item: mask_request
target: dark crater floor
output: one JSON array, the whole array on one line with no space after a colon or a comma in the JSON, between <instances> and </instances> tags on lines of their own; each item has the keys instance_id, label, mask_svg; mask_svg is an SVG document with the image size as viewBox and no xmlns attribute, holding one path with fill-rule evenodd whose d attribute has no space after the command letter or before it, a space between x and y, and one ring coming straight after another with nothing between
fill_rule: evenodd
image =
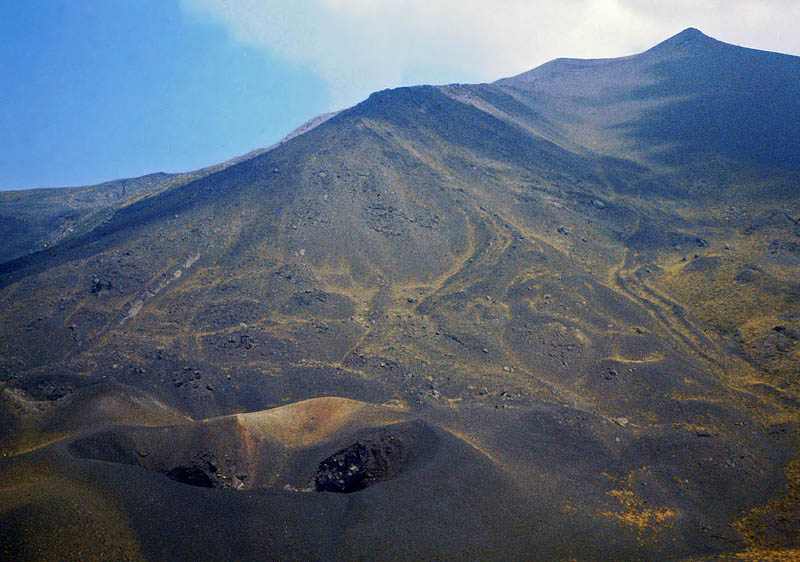
<instances>
[{"instance_id":1,"label":"dark crater floor","mask_svg":"<svg viewBox=\"0 0 800 562\"><path fill-rule=\"evenodd\" d=\"M417 463L425 450L429 450L436 440L436 436L427 425L418 422L393 431L386 431L376 437L362 439L338 451L321 462L314 478L314 488L318 491L348 493L359 491L376 483L394 478Z\"/></svg>"}]
</instances>

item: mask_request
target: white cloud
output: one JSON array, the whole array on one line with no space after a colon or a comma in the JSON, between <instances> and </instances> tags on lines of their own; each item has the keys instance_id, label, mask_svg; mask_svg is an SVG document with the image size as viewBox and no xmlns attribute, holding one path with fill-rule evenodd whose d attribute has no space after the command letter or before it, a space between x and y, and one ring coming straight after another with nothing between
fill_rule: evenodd
<instances>
[{"instance_id":1,"label":"white cloud","mask_svg":"<svg viewBox=\"0 0 800 562\"><path fill-rule=\"evenodd\" d=\"M603 57L620 56L640 51L691 25L724 41L784 52L800 52L800 35L796 31L796 22L800 21L800 4L794 0L576 0L295 0L181 0L182 9L189 15L209 17L228 28L237 40L269 49L278 56L309 67L327 82L333 109L351 105L375 90L409 83L458 81L465 82L489 81L526 70L557 57Z\"/></svg>"}]
</instances>

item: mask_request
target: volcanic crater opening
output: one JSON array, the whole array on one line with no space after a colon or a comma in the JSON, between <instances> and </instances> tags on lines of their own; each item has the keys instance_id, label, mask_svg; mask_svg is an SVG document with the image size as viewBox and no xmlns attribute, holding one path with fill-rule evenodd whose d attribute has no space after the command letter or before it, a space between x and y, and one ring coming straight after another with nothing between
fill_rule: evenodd
<instances>
[{"instance_id":1,"label":"volcanic crater opening","mask_svg":"<svg viewBox=\"0 0 800 562\"><path fill-rule=\"evenodd\" d=\"M338 451L321 462L315 475L313 483L317 491L348 493L359 491L382 481L394 478L412 466L420 457L421 451L426 448L422 441L430 441L435 437L430 429L421 424L378 436L360 440Z\"/></svg>"},{"instance_id":2,"label":"volcanic crater opening","mask_svg":"<svg viewBox=\"0 0 800 562\"><path fill-rule=\"evenodd\" d=\"M351 493L400 476L433 456L439 439L433 428L423 421L398 421L374 416L375 411L360 406L355 415L342 417L341 408L323 408L328 416L320 417L320 403L314 403L313 407L283 411L279 409L165 427L121 427L102 430L76 439L70 443L69 450L76 457L139 467L160 473L172 480L195 487L230 489L281 489L288 490ZM320 434L321 423L331 430ZM276 422L291 419L290 426Z\"/></svg>"}]
</instances>

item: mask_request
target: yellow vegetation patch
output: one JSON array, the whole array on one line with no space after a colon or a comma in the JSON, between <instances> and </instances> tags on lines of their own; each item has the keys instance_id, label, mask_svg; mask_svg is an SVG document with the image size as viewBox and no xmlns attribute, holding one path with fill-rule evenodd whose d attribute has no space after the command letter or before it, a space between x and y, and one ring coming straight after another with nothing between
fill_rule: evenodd
<instances>
[{"instance_id":1,"label":"yellow vegetation patch","mask_svg":"<svg viewBox=\"0 0 800 562\"><path fill-rule=\"evenodd\" d=\"M674 524L674 520L678 515L678 511L667 506L651 506L644 500L636 496L633 490L635 482L648 474L650 467L644 466L629 473L624 479L625 485L623 489L615 489L608 491L607 495L616 500L619 505L617 509L601 512L600 515L615 521L619 524L636 531L641 539L646 531L652 535ZM613 477L607 475L614 480L621 480Z\"/></svg>"},{"instance_id":2,"label":"yellow vegetation patch","mask_svg":"<svg viewBox=\"0 0 800 562\"><path fill-rule=\"evenodd\" d=\"M681 429L688 432L697 433L717 434L721 432L718 428L707 425L697 425L684 422L679 423L671 424L673 427Z\"/></svg>"},{"instance_id":3,"label":"yellow vegetation patch","mask_svg":"<svg viewBox=\"0 0 800 562\"><path fill-rule=\"evenodd\" d=\"M800 560L796 555L800 546L800 501L800 456L790 462L785 471L788 480L785 494L751 510L732 525L745 540L749 548L739 555L743 558L733 558L737 560ZM778 544L770 532L776 527L776 522L778 527L794 528L793 537L778 536ZM796 558L790 558L793 553ZM765 557L759 558L760 553ZM776 548L782 546L786 548Z\"/></svg>"},{"instance_id":4,"label":"yellow vegetation patch","mask_svg":"<svg viewBox=\"0 0 800 562\"><path fill-rule=\"evenodd\" d=\"M410 411L408 404L404 400L397 398L391 399L383 403L382 406L396 410L405 412Z\"/></svg>"},{"instance_id":5,"label":"yellow vegetation patch","mask_svg":"<svg viewBox=\"0 0 800 562\"><path fill-rule=\"evenodd\" d=\"M746 550L737 554L715 556L709 559L736 562L795 562L800 560L800 549L791 548L789 549L775 549L749 548Z\"/></svg>"},{"instance_id":6,"label":"yellow vegetation patch","mask_svg":"<svg viewBox=\"0 0 800 562\"><path fill-rule=\"evenodd\" d=\"M615 362L638 364L659 362L664 360L664 355L660 352L654 352L637 359L632 358L628 358L618 355L614 355L607 358L605 360L617 361Z\"/></svg>"},{"instance_id":7,"label":"yellow vegetation patch","mask_svg":"<svg viewBox=\"0 0 800 562\"><path fill-rule=\"evenodd\" d=\"M624 525L635 529L640 532L647 530L657 531L661 527L672 525L671 520L678 514L674 509L667 507L659 507L653 508L647 507L644 501L636 497L631 490L612 490L606 493L618 500L621 508L619 511L612 511L600 512L603 516L613 519Z\"/></svg>"},{"instance_id":8,"label":"yellow vegetation patch","mask_svg":"<svg viewBox=\"0 0 800 562\"><path fill-rule=\"evenodd\" d=\"M748 341L755 339L772 330L774 326L782 323L780 319L774 315L768 315L766 316L757 316L744 323L738 327L741 336L743 340Z\"/></svg>"},{"instance_id":9,"label":"yellow vegetation patch","mask_svg":"<svg viewBox=\"0 0 800 562\"><path fill-rule=\"evenodd\" d=\"M686 304L696 317L707 326L723 332L732 332L744 324L755 322L760 324L763 319L787 308L791 303L786 288L778 281L763 274L764 286L754 283L740 283L734 279L748 265L745 260L739 261L729 257L721 261L713 273L686 271L686 266L664 277L667 287L682 299L682 304Z\"/></svg>"}]
</instances>

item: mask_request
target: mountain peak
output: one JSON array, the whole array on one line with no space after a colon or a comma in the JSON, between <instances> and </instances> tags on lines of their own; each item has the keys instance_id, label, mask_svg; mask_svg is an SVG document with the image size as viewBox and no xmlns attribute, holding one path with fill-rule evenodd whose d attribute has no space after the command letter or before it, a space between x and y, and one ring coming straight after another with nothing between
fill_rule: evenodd
<instances>
[{"instance_id":1,"label":"mountain peak","mask_svg":"<svg viewBox=\"0 0 800 562\"><path fill-rule=\"evenodd\" d=\"M657 51L693 48L708 46L718 43L716 40L706 35L696 28L690 27L652 47L649 51Z\"/></svg>"},{"instance_id":2,"label":"mountain peak","mask_svg":"<svg viewBox=\"0 0 800 562\"><path fill-rule=\"evenodd\" d=\"M693 27L688 27L682 31L671 38L672 40L677 39L685 40L686 39L698 39L709 38L698 29Z\"/></svg>"}]
</instances>

